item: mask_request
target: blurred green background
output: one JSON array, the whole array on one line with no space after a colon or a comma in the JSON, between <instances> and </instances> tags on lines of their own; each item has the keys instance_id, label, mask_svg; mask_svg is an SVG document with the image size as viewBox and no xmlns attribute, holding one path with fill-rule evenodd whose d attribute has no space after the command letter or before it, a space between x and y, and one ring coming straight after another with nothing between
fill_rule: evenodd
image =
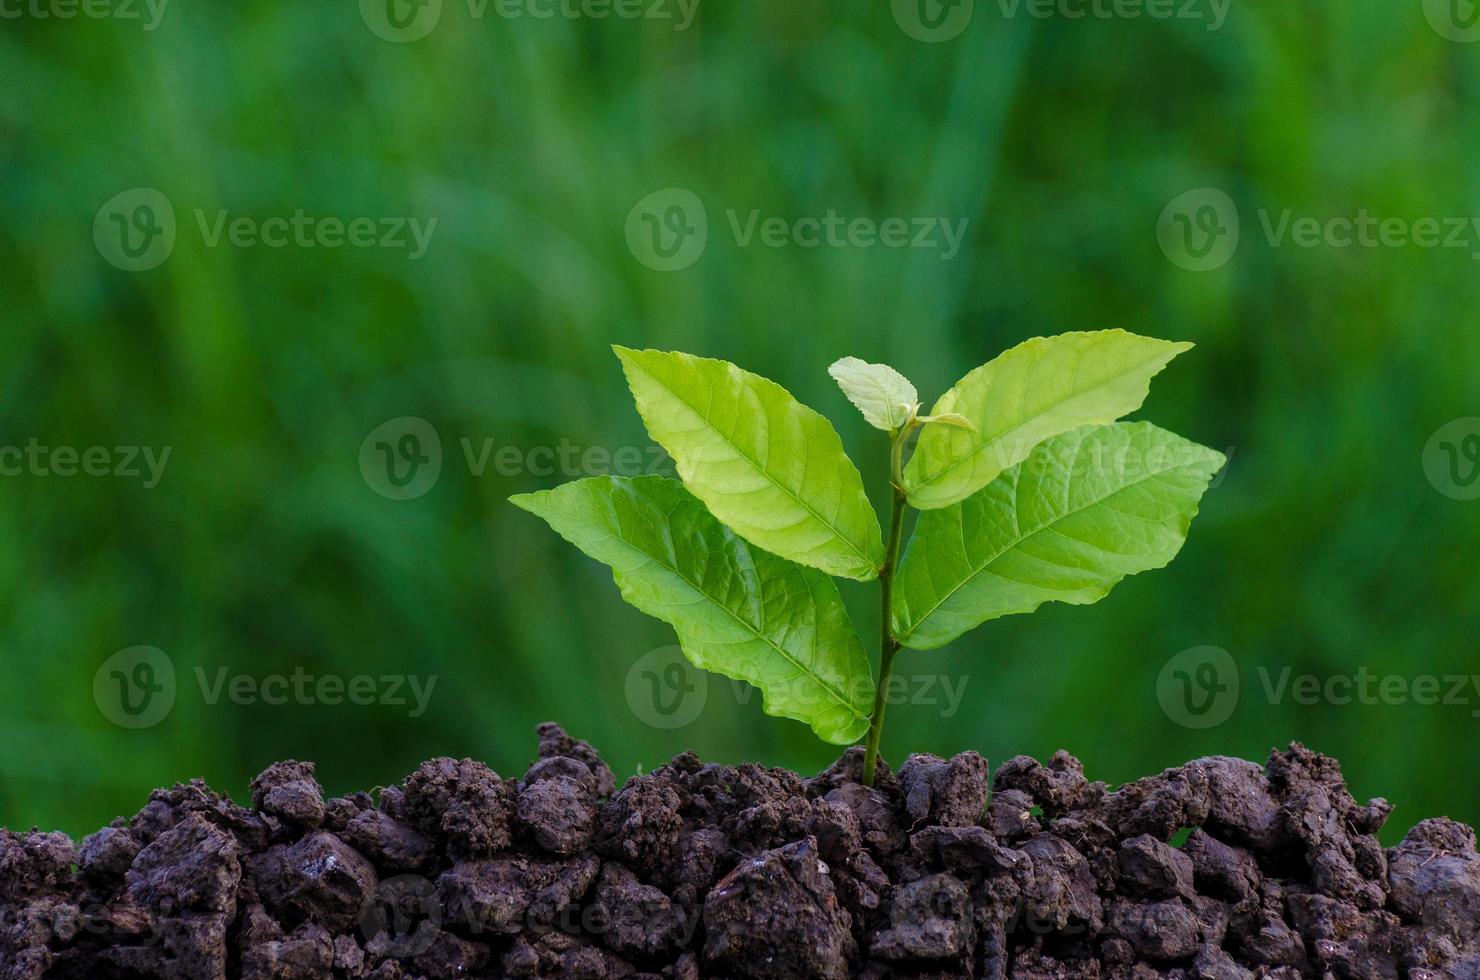
<instances>
[{"instance_id":1,"label":"blurred green background","mask_svg":"<svg viewBox=\"0 0 1480 980\"><path fill-rule=\"evenodd\" d=\"M837 752L715 679L693 721L669 730L629 695L629 670L673 633L623 604L607 573L504 498L567 479L538 449L647 446L609 343L674 348L730 359L770 377L834 419L882 504L886 446L834 389L825 367L846 353L896 364L932 399L968 369L1032 335L1115 326L1199 344L1156 381L1142 416L1233 455L1173 567L1126 581L1102 604L997 621L938 653L901 655L900 670L967 683L957 712L924 702L891 709L885 756L978 749L993 761L1068 748L1111 784L1214 752L1258 759L1295 738L1340 758L1357 796L1385 795L1398 806L1387 839L1428 815L1480 818L1480 785L1469 774L1480 688L1459 704L1302 705L1265 694L1282 674L1479 674L1480 586L1473 572L1480 504L1424 470L1438 428L1480 413L1480 232L1458 247L1299 247L1265 233L1282 216L1463 217L1480 213L1480 50L1442 29L1443 3L1232 1L1216 31L1206 2L1184 17L1036 17L1006 0L977 0L925 41L908 3L702 2L687 30L660 18L512 17L447 0L426 37L398 43L376 3L168 5L158 21L23 16L0 21L1 446L136 447L172 450L161 479L44 475L29 466L0 479L0 825L87 832L142 805L150 788L197 775L242 800L250 777L277 758L313 758L331 792L395 782L430 755L474 756L515 774L535 755L534 725L553 718L595 744L623 778L691 747L706 758L821 769ZM728 218L822 216L970 219L959 256L927 248L741 246ZM425 256L384 247L246 247L207 239L219 214L437 219ZM436 675L427 712L400 705L209 703L196 677ZM655 272L627 247L627 218L645 195L676 186L699 196L709 215L708 247L688 269ZM1226 723L1197 731L1162 710L1157 678L1173 655L1208 644L1233 655L1243 690ZM164 650L178 678L174 707L156 726L130 731L111 722L92 685L105 660L136 644ZM101 208L131 188L154 188L174 207L177 241L162 265L128 272L92 234ZM1239 247L1218 269L1193 272L1157 234L1163 208L1198 187L1223 190L1238 209ZM414 500L390 500L359 452L374 429L406 416L424 419L441 438L441 474ZM872 587L843 586L862 631L878 629Z\"/></svg>"}]
</instances>

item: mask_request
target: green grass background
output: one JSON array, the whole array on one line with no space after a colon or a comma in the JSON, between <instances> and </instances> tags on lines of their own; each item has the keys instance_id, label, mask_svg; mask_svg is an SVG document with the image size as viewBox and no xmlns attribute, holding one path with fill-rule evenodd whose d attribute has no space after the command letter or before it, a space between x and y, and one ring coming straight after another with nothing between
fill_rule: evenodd
<instances>
[{"instance_id":1,"label":"green grass background","mask_svg":"<svg viewBox=\"0 0 1480 980\"><path fill-rule=\"evenodd\" d=\"M515 774L534 756L533 725L554 718L597 745L623 777L691 747L706 758L821 769L837 751L714 686L698 720L674 732L645 726L623 696L629 667L673 634L622 603L607 574L504 499L562 478L469 472L459 439L521 447L646 445L609 343L674 348L730 359L773 378L834 419L882 504L885 447L832 386L825 366L845 353L896 364L932 399L967 370L1031 335L1116 326L1199 344L1157 380L1143 416L1234 456L1172 568L1129 580L1097 607L1057 607L991 624L941 652L902 654L901 670L970 678L958 714L919 704L892 708L885 753L981 751L994 761L1066 747L1112 784L1213 752L1257 758L1295 738L1340 758L1357 796L1387 795L1398 807L1388 837L1428 815L1480 818L1480 786L1470 774L1480 694L1451 707L1270 704L1257 673L1479 673L1480 583L1474 572L1480 503L1447 499L1426 481L1420 455L1439 425L1480 412L1480 274L1470 249L1270 247L1257 214L1443 216L1480 214L1480 50L1433 31L1419 2L1234 0L1221 31L1198 21L1035 19L980 0L966 33L941 45L906 37L885 2L704 2L690 31L655 21L474 18L455 0L426 40L394 45L372 34L352 3L242 3L170 5L155 32L125 21L7 20L0 31L0 339L0 444L172 446L164 481L25 476L0 481L0 825L86 832L142 805L150 788L196 775L242 799L249 778L276 758L313 758L332 792L394 782L429 755L475 756ZM194 226L195 208L244 215L419 215L440 221L426 258L378 249L206 248ZM743 214L970 217L966 248L951 262L925 250L737 247L725 211ZM252 674L436 674L431 709L204 704L195 668ZM180 672L180 697L166 722L139 733L112 726L93 703L92 675L110 654L139 643L163 648ZM670 185L692 189L708 206L712 238L696 266L670 275L647 269L626 248L623 222L640 197ZM1227 648L1240 666L1244 697L1229 722L1205 732L1178 727L1158 707L1156 677L1171 655L1205 643ZM94 214L116 192L156 187L175 203L181 238L164 266L132 274L105 264L91 240ZM446 450L440 482L421 499L396 503L371 492L356 463L361 441L381 422L410 414L434 424ZM1209 185L1229 192L1244 218L1240 251L1214 273L1178 269L1157 246L1157 216L1178 193ZM878 628L871 587L844 587L866 636Z\"/></svg>"}]
</instances>

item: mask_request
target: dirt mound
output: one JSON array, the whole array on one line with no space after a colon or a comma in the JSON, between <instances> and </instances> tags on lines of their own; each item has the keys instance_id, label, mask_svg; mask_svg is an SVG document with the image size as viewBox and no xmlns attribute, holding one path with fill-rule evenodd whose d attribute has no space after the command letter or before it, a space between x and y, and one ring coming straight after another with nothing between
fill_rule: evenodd
<instances>
[{"instance_id":1,"label":"dirt mound","mask_svg":"<svg viewBox=\"0 0 1480 980\"><path fill-rule=\"evenodd\" d=\"M311 763L279 763L253 781L251 808L240 807L197 782L155 792L142 811L75 844L63 834L0 832L0 980L411 978L534 978L1157 977L1227 980L1252 977L1480 978L1480 861L1471 829L1443 818L1418 824L1401 845L1385 851L1373 836L1391 809L1381 799L1360 806L1348 793L1336 762L1296 744L1260 765L1224 757L1201 759L1109 792L1063 752L1045 764L1019 756L992 773L981 755L913 756L872 790L860 785L858 749L813 779L754 765L710 766L688 753L616 790L611 772L590 747L549 724L540 729L539 759L520 780L503 779L478 761L439 759L425 763L400 786L325 801Z\"/></svg>"}]
</instances>

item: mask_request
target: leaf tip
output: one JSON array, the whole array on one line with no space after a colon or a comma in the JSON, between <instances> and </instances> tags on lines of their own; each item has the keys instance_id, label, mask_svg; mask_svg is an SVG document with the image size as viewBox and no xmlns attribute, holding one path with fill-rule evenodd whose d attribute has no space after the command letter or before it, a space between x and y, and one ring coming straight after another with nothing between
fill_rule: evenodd
<instances>
[{"instance_id":1,"label":"leaf tip","mask_svg":"<svg viewBox=\"0 0 1480 980\"><path fill-rule=\"evenodd\" d=\"M524 493L511 495L507 498L508 502L521 509L531 513L536 513L541 499L550 492L548 491Z\"/></svg>"}]
</instances>

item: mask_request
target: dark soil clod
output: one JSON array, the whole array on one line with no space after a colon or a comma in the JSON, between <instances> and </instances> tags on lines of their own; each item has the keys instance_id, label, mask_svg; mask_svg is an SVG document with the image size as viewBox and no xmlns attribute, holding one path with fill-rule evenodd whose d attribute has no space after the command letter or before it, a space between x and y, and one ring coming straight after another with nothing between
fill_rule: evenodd
<instances>
[{"instance_id":1,"label":"dark soil clod","mask_svg":"<svg viewBox=\"0 0 1480 980\"><path fill-rule=\"evenodd\" d=\"M1392 809L1382 799L1359 805L1348 792L1336 762L1295 744L1258 764L1208 757L1110 791L1062 751L1045 764L1019 756L992 773L981 755L912 756L895 772L882 768L877 789L862 787L857 748L813 779L754 765L708 766L689 753L620 787L593 749L552 724L539 727L539 759L516 781L471 760L431 759L395 788L326 800L310 763L278 762L254 780L246 809L194 782L155 792L141 811L75 844L63 834L0 832L0 980L429 980L503 978L841 980L846 977L1185 980L1344 978L1391 980L1480 980L1480 862L1472 829L1444 818L1422 822L1396 848L1382 849L1374 835Z\"/></svg>"}]
</instances>

